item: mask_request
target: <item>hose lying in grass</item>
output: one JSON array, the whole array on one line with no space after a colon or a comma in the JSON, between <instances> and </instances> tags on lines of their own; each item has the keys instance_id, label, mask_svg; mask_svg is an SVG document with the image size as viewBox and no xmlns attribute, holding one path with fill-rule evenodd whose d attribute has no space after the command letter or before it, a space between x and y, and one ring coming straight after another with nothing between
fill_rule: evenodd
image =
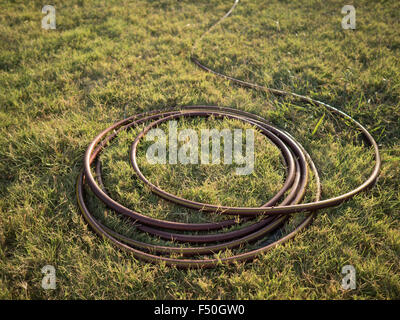
<instances>
[{"instance_id":1,"label":"hose lying in grass","mask_svg":"<svg viewBox=\"0 0 400 320\"><path fill-rule=\"evenodd\" d=\"M381 164L378 147L372 136L361 124L345 113L329 105L311 98L282 90L268 88L236 79L219 73L202 64L194 55L192 50L191 60L199 67L242 86L283 96L290 96L318 107L326 108L343 119L349 120L362 134L375 153L375 164L371 174L365 182L351 191L333 198L320 200L321 186L318 172L310 156L300 144L288 133L272 126L264 119L256 115L235 109L216 106L184 106L174 109L153 111L129 117L114 124L100 133L90 144L85 154L83 169L77 180L77 193L78 203L84 217L95 232L109 240L121 249L131 252L135 257L150 262L163 262L169 265L185 268L192 267L212 267L220 264L251 260L261 253L265 252L289 240L310 224L319 209L335 206L347 200L372 185L378 177ZM149 130L167 121L185 117L210 117L236 119L252 125L256 128L280 149L286 165L286 180L282 188L266 203L260 207L236 207L220 206L188 200L169 193L154 185L143 175L136 161L136 150L140 141ZM232 231L225 230L239 222L235 219L225 220L221 222L197 223L185 223L168 221L152 218L123 206L111 198L105 190L101 176L101 164L99 155L109 142L121 132L148 123L132 144L130 155L131 163L137 175L154 193L167 200L188 208L217 213L241 216L239 223L246 223L246 225ZM91 213L85 203L84 184L87 184L99 200L116 212L131 219L136 230L167 240L187 244L186 246L165 246L146 243L122 235L99 222ZM305 218L288 234L269 244L231 256L223 257L214 255L229 249L238 248L246 248L246 244L261 239L283 225L291 215L300 212L307 212ZM307 186L310 168L312 170L317 189L314 202L302 203ZM238 3L237 0L227 14L209 29L206 34L230 14ZM92 174L91 164L95 164L96 176ZM255 219L258 215L262 219Z\"/></svg>"}]
</instances>

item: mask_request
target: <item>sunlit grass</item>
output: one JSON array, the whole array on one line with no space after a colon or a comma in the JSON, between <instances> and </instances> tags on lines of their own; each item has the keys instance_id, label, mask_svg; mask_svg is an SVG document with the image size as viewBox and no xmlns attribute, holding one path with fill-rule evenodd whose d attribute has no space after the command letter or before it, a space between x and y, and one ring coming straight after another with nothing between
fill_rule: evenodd
<instances>
[{"instance_id":1,"label":"sunlit grass","mask_svg":"<svg viewBox=\"0 0 400 320\"><path fill-rule=\"evenodd\" d=\"M246 80L311 96L344 110L367 127L379 143L383 161L381 176L373 189L336 208L321 211L312 225L292 241L261 256L251 263L205 270L182 270L140 262L95 235L82 218L75 201L75 183L86 147L98 132L125 116L149 110L187 104L218 104L252 112L267 118L274 125L290 132L310 153L320 172L324 199L347 192L362 182L370 174L372 154L351 129L328 114L319 122L324 113L297 102L238 87L200 70L188 60L192 43L232 5L233 1L122 1L52 1L57 11L57 30L41 29L41 1L2 1L0 8L0 298L31 299L96 298L121 299L276 299L280 298L335 299L391 299L400 297L399 165L400 107L400 5L398 1L356 1L357 30L341 29L341 3L334 1L241 1L233 15L203 39L196 52L200 59L216 70ZM262 205L283 182L285 172L277 148L257 133L255 175L238 178L225 165L152 167L145 160L143 143L139 149L139 164L150 180L170 192L192 199L231 205ZM113 197L130 207L150 216L175 220L190 218L193 222L222 218L185 210L159 199L136 178L127 154L136 132L130 131L120 135L102 155L104 182ZM89 194L89 205L98 218L125 233L140 237L119 217L108 210ZM222 128L247 127L230 120L209 122L197 119L180 123L182 128L200 129L211 126ZM41 289L41 268L48 264L56 266L58 288L54 291ZM353 264L357 272L357 290L341 290L341 268L347 264ZM313 180L306 200L312 200ZM178 210L188 214L176 216ZM166 243L157 239L153 243Z\"/></svg>"}]
</instances>

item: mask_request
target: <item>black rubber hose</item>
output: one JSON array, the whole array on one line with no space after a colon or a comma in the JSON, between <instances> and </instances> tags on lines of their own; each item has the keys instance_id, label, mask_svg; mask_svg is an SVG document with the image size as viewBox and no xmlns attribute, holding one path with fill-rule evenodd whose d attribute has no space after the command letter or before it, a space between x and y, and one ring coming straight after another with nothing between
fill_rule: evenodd
<instances>
[{"instance_id":1,"label":"black rubber hose","mask_svg":"<svg viewBox=\"0 0 400 320\"><path fill-rule=\"evenodd\" d=\"M114 124L97 135L87 149L84 159L84 167L78 178L77 185L77 197L79 206L84 217L96 233L108 239L121 249L131 252L135 257L150 262L163 262L169 265L185 268L192 267L212 267L222 263L251 260L261 253L265 252L289 240L311 223L318 209L335 206L347 200L372 185L378 177L381 164L378 146L369 132L359 123L351 117L338 109L319 101L293 93L261 86L221 74L202 64L193 54L196 43L194 43L191 60L202 69L229 80L239 85L258 90L262 90L279 95L290 96L310 104L315 107L319 106L328 109L341 118L350 120L374 149L375 157L375 165L370 175L364 183L351 191L330 199L320 200L321 188L318 172L310 156L300 144L288 133L272 126L264 119L256 115L243 111L226 107L197 105L193 106L184 106L174 109L153 111L129 117ZM136 156L137 146L149 130L167 121L184 117L209 117L235 119L252 125L280 149L286 166L286 181L279 192L260 208L219 206L187 200L167 192L150 182L142 173L137 163ZM101 162L99 156L108 143L117 137L119 133L144 123L148 123L132 143L130 155L131 163L138 177L156 194L167 200L188 208L204 211L213 211L222 214L237 215L241 217L240 221L232 219L219 222L199 223L182 223L155 219L125 207L111 198L106 191L101 178ZM145 243L122 235L99 222L88 209L85 202L85 183L90 188L97 198L114 211L129 218L136 230L171 241L185 243L190 246L164 246ZM293 214L306 211L306 216L290 233L271 243L246 252L227 257L186 258L186 257L217 254L225 250L239 247L246 248L246 244L260 239L281 226ZM307 187L309 167L312 171L316 184L315 202L301 203ZM175 231L207 231L222 230L216 233L196 234L178 233ZM230 14L239 2L237 0L227 14L209 29L201 38ZM233 231L224 231L228 228L238 224L242 225L249 222L251 223ZM92 175L91 165L96 162L96 178ZM255 217L261 215L261 220L255 221ZM181 254L184 258L174 257ZM201 246L191 246L197 243Z\"/></svg>"}]
</instances>

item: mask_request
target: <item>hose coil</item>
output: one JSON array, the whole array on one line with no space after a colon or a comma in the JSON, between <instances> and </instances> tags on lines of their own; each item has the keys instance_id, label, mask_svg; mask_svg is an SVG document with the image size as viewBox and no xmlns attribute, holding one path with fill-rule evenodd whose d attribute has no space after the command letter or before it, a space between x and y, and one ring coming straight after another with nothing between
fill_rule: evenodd
<instances>
[{"instance_id":1,"label":"hose coil","mask_svg":"<svg viewBox=\"0 0 400 320\"><path fill-rule=\"evenodd\" d=\"M378 179L381 163L378 146L369 132L357 121L337 108L311 98L282 90L273 89L240 80L217 72L201 63L194 53L197 41L193 47L191 59L198 67L241 86L282 96L289 96L317 107L326 108L334 114L351 122L361 133L374 150L375 164L369 177L359 186L351 191L333 198L321 200L321 185L317 169L309 154L288 132L271 126L266 119L244 111L225 107L197 105L152 111L129 117L115 123L98 134L90 144L86 151L82 170L78 178L76 187L78 204L85 219L95 232L109 240L118 247L131 253L139 259L150 262L163 262L169 265L183 268L198 267L213 267L220 264L251 260L261 253L265 252L289 240L311 223L318 210L338 205L371 186ZM220 206L188 200L169 193L150 182L142 173L137 163L136 152L138 144L148 131L164 122L184 117L207 117L235 119L250 124L255 127L274 144L280 149L286 165L286 180L282 188L266 203L260 207L236 207ZM209 211L223 214L240 216L240 223L252 222L232 231L225 230L238 223L236 219L230 219L219 222L197 223L185 223L168 221L152 218L128 208L111 198L104 188L101 176L101 162L99 156L108 143L117 137L120 132L137 127L142 124L148 124L132 143L130 154L131 164L138 177L157 195L167 200L185 207L202 211ZM188 244L187 246L165 246L146 243L125 236L104 225L94 217L86 205L84 184L88 186L98 199L117 213L127 217L133 221L137 230L166 240ZM252 250L226 257L209 257L229 249L241 247L246 249L246 244L261 239L278 228L283 226L290 216L300 212L307 212L306 217L288 234L271 243ZM310 169L316 182L315 201L307 203L302 203L309 179ZM229 11L202 36L199 40L214 27L231 14L239 0L235 0L234 4ZM95 177L91 171L94 163L96 172ZM187 232L200 232L200 234L188 234ZM261 215L261 219L254 219Z\"/></svg>"}]
</instances>

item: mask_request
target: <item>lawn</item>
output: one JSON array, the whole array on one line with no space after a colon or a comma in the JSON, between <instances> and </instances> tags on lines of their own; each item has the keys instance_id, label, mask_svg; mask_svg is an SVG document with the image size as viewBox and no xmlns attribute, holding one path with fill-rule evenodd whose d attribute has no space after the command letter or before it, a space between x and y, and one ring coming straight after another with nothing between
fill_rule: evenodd
<instances>
[{"instance_id":1,"label":"lawn","mask_svg":"<svg viewBox=\"0 0 400 320\"><path fill-rule=\"evenodd\" d=\"M137 113L179 105L212 104L240 109L263 116L274 125L291 133L309 152L321 175L322 198L327 199L349 191L365 181L373 166L373 151L364 145L352 127L325 111L294 100L237 86L198 68L189 58L193 43L232 6L233 0L198 1L92 0L51 1L56 10L56 30L46 30L41 27L43 1L1 1L0 6L0 299L400 299L400 283L400 7L400 1L331 1L241 0L232 14L197 43L196 54L200 60L217 71L244 80L305 95L330 104L351 115L371 132L379 145L382 158L381 175L374 187L340 206L320 211L310 227L289 242L261 255L255 261L207 269L180 270L174 267L144 263L97 236L86 223L77 205L75 185L87 146L98 133L120 119ZM240 177L224 165L151 165L146 163L144 142L139 149L139 163L150 181L170 192L190 199L235 206L261 206L282 186L285 170L276 148L258 132L255 137L256 161L253 175ZM216 221L225 217L184 209L158 198L137 178L129 162L128 149L139 129L120 134L102 154L104 184L114 198L129 207L153 217L185 222ZM127 235L161 244L169 243L139 234L122 218L108 209L89 193L88 204L98 219ZM237 120L178 120L179 128L248 128ZM352 3L356 9L356 30L344 30L341 25L343 5ZM57 288L49 291L42 288L42 267L52 265L56 268ZM342 289L342 268L351 264L356 270L356 290ZM305 201L312 201L315 188L312 178Z\"/></svg>"}]
</instances>

